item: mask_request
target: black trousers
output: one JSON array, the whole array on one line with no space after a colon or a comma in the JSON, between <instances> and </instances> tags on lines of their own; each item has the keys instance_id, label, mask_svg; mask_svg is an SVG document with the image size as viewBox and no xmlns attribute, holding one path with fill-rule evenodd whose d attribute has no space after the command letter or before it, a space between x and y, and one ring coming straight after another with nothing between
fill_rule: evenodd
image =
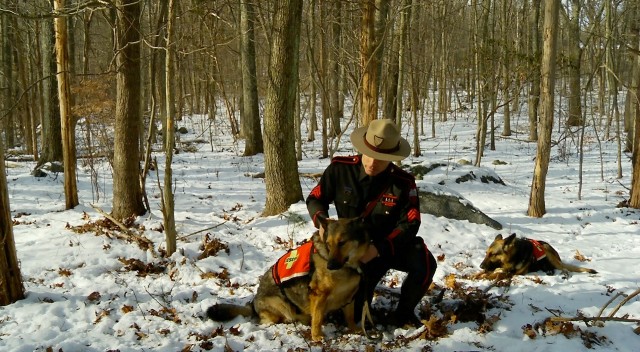
<instances>
[{"instance_id":1,"label":"black trousers","mask_svg":"<svg viewBox=\"0 0 640 352\"><path fill-rule=\"evenodd\" d=\"M402 284L400 299L398 304L397 311L413 314L413 310L423 297L432 282L437 265L435 258L428 249L421 237L416 237L413 243L402 248L397 248L393 256L381 257L376 258L365 264L363 268L363 279L355 301L355 315L356 319L360 318L365 297L370 305L375 288L378 282L382 279L389 269L393 269L408 273Z\"/></svg>"}]
</instances>

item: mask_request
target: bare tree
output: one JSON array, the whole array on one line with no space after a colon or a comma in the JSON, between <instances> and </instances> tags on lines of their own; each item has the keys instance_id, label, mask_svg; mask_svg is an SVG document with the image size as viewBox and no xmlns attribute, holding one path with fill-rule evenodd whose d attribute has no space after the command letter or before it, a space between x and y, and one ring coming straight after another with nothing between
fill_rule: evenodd
<instances>
[{"instance_id":1,"label":"bare tree","mask_svg":"<svg viewBox=\"0 0 640 352\"><path fill-rule=\"evenodd\" d=\"M55 18L54 23L56 38L56 52L57 74L59 105L62 130L62 147L64 163L64 180L65 202L66 209L71 209L79 204L76 177L76 168L77 164L76 157L75 128L75 122L71 113L70 75L68 63L67 32L66 23L68 17L60 16ZM58 12L65 8L65 0L54 0L54 10Z\"/></svg>"},{"instance_id":2,"label":"bare tree","mask_svg":"<svg viewBox=\"0 0 640 352\"><path fill-rule=\"evenodd\" d=\"M242 92L243 116L241 117L245 141L245 145L244 156L248 156L255 155L264 151L260 120L256 71L256 62L254 24L255 20L254 3L250 0L239 0L240 4L240 36L241 48L240 52L242 76Z\"/></svg>"},{"instance_id":3,"label":"bare tree","mask_svg":"<svg viewBox=\"0 0 640 352\"><path fill-rule=\"evenodd\" d=\"M270 52L269 72L264 123L266 203L262 216L275 215L287 210L289 206L303 199L295 152L294 126L293 125L298 77L299 53L299 40L302 11L302 0L283 0L277 2L274 9L272 46Z\"/></svg>"},{"instance_id":4,"label":"bare tree","mask_svg":"<svg viewBox=\"0 0 640 352\"><path fill-rule=\"evenodd\" d=\"M164 180L162 211L163 214L167 256L171 256L176 250L176 238L177 236L175 224L174 203L172 167L173 153L175 142L175 130L174 126L175 116L174 102L175 98L172 81L174 77L174 58L175 54L174 41L175 0L169 0L167 20L167 27L165 72L166 92L167 122L165 155L166 157Z\"/></svg>"},{"instance_id":5,"label":"bare tree","mask_svg":"<svg viewBox=\"0 0 640 352\"><path fill-rule=\"evenodd\" d=\"M379 61L375 51L379 49L376 41L375 22L376 0L364 0L361 5L362 9L361 35L360 52L360 63L362 71L360 102L360 113L361 123L364 127L371 121L377 118L378 112Z\"/></svg>"},{"instance_id":6,"label":"bare tree","mask_svg":"<svg viewBox=\"0 0 640 352\"><path fill-rule=\"evenodd\" d=\"M633 208L640 209L640 99L638 85L640 81L640 51L636 51L633 60L634 69L631 71L635 73L633 80L637 83L631 90L633 94L629 105L633 112L630 116L634 116L633 127L629 130L633 133L632 164L632 176L629 206ZM631 16L632 22L637 24L640 19L640 6L636 2L633 16ZM632 37L636 44L635 48L638 48L638 43L640 43L640 27L635 27L635 32Z\"/></svg>"},{"instance_id":7,"label":"bare tree","mask_svg":"<svg viewBox=\"0 0 640 352\"><path fill-rule=\"evenodd\" d=\"M531 35L529 42L530 55L532 64L530 68L532 73L528 100L529 134L529 140L534 141L538 140L538 134L537 130L538 122L538 106L540 99L540 70L539 66L540 60L540 52L539 48L540 34L539 27L541 0L531 0L532 13L529 20L529 31Z\"/></svg>"},{"instance_id":8,"label":"bare tree","mask_svg":"<svg viewBox=\"0 0 640 352\"><path fill-rule=\"evenodd\" d=\"M41 22L40 41L42 64L42 79L41 97L42 101L41 106L42 121L41 138L41 147L40 154L36 168L38 168L48 162L63 161L61 122L57 86L56 65L56 61L53 57L55 42L55 35L53 21L46 19Z\"/></svg>"},{"instance_id":9,"label":"bare tree","mask_svg":"<svg viewBox=\"0 0 640 352\"><path fill-rule=\"evenodd\" d=\"M556 63L556 54L557 38L559 30L558 21L559 14L560 0L544 0L543 50L541 64L541 103L542 111L538 131L538 138L536 158L528 210L528 215L534 217L541 217L546 213L545 200L545 192L546 178L550 159L551 139L554 117L554 98Z\"/></svg>"},{"instance_id":10,"label":"bare tree","mask_svg":"<svg viewBox=\"0 0 640 352\"><path fill-rule=\"evenodd\" d=\"M0 306L7 305L24 298L25 292L20 271L12 228L12 218L11 218L7 184L4 163L4 149L3 144L0 140L0 242L3 246L0 250Z\"/></svg>"},{"instance_id":11,"label":"bare tree","mask_svg":"<svg viewBox=\"0 0 640 352\"><path fill-rule=\"evenodd\" d=\"M568 113L567 126L579 126L583 124L582 118L581 89L580 79L581 71L581 57L582 53L580 37L580 16L582 0L573 0L570 2L571 10L571 14L567 21L568 26L567 31L568 37L567 46L567 65L569 85L568 108Z\"/></svg>"},{"instance_id":12,"label":"bare tree","mask_svg":"<svg viewBox=\"0 0 640 352\"><path fill-rule=\"evenodd\" d=\"M113 203L112 216L118 219L122 219L140 215L145 213L141 188L139 183L140 163L139 141L141 126L140 83L140 29L139 22L141 5L138 0L117 0L116 45L117 87L114 146L113 185Z\"/></svg>"}]
</instances>

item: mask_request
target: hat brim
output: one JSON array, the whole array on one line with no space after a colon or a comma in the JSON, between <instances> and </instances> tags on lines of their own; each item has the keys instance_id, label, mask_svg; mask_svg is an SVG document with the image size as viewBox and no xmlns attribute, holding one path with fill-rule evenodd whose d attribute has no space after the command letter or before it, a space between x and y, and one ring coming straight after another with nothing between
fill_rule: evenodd
<instances>
[{"instance_id":1,"label":"hat brim","mask_svg":"<svg viewBox=\"0 0 640 352\"><path fill-rule=\"evenodd\" d=\"M374 159L388 161L399 161L404 159L409 156L411 152L411 148L408 141L401 136L398 150L392 153L381 153L373 150L365 144L365 135L367 131L367 126L366 126L355 129L350 135L350 139L355 149L360 153Z\"/></svg>"}]
</instances>

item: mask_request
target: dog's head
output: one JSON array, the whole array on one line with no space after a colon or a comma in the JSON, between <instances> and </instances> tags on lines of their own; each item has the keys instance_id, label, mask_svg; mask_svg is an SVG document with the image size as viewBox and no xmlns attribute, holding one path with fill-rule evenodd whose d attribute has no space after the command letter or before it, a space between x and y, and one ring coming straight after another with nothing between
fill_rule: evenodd
<instances>
[{"instance_id":1,"label":"dog's head","mask_svg":"<svg viewBox=\"0 0 640 352\"><path fill-rule=\"evenodd\" d=\"M357 267L361 258L367 251L369 244L369 234L367 228L367 224L360 218L353 218L351 219L324 219L320 221L320 225L324 228L324 243L328 253L327 268L330 270L337 270L343 267L347 264L352 267Z\"/></svg>"},{"instance_id":2,"label":"dog's head","mask_svg":"<svg viewBox=\"0 0 640 352\"><path fill-rule=\"evenodd\" d=\"M485 257L480 266L484 271L494 271L497 269L509 270L511 265L511 260L515 251L514 243L516 239L515 233L503 239L502 235L498 234L487 250Z\"/></svg>"}]
</instances>

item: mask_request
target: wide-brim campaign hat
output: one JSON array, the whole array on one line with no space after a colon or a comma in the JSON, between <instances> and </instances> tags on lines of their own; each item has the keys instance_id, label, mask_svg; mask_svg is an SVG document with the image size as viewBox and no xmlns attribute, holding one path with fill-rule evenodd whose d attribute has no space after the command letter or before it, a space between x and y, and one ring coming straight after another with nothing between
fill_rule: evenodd
<instances>
[{"instance_id":1,"label":"wide-brim campaign hat","mask_svg":"<svg viewBox=\"0 0 640 352\"><path fill-rule=\"evenodd\" d=\"M401 137L400 131L392 120L388 119L377 119L371 121L368 126L361 127L354 130L350 136L351 141L355 149L362 154L377 160L394 161L399 161L409 156L411 152L411 148L407 140Z\"/></svg>"}]
</instances>

